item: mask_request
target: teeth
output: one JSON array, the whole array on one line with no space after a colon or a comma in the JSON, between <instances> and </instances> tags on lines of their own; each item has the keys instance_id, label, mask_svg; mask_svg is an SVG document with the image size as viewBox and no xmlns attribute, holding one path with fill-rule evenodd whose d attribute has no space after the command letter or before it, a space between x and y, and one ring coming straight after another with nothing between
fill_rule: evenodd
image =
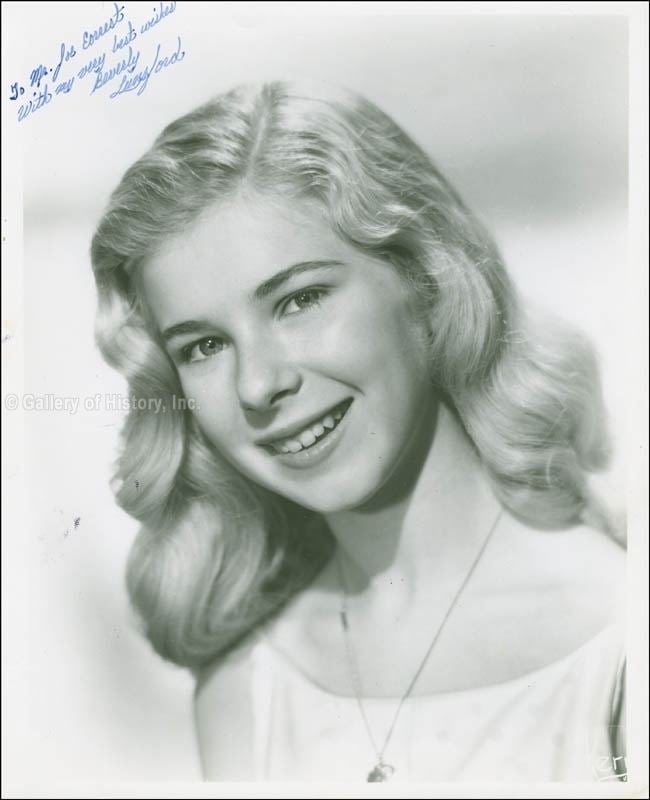
<instances>
[{"instance_id":1,"label":"teeth","mask_svg":"<svg viewBox=\"0 0 650 800\"><path fill-rule=\"evenodd\" d=\"M315 443L316 437L311 430L306 430L299 435L299 439L304 447L308 447Z\"/></svg>"},{"instance_id":2,"label":"teeth","mask_svg":"<svg viewBox=\"0 0 650 800\"><path fill-rule=\"evenodd\" d=\"M296 453L303 449L311 446L328 430L332 430L337 424L343 416L343 409L329 414L321 420L299 434L296 438L283 441L273 445L276 452L287 453Z\"/></svg>"}]
</instances>

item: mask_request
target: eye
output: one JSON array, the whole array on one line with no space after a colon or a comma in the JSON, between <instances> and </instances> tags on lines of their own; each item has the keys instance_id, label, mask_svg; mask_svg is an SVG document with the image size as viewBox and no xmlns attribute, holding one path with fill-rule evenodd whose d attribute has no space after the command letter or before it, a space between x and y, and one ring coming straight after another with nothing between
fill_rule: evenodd
<instances>
[{"instance_id":1,"label":"eye","mask_svg":"<svg viewBox=\"0 0 650 800\"><path fill-rule=\"evenodd\" d=\"M299 291L290 297L284 305L282 310L285 315L290 315L318 306L323 298L327 293L326 289L313 287Z\"/></svg>"},{"instance_id":2,"label":"eye","mask_svg":"<svg viewBox=\"0 0 650 800\"><path fill-rule=\"evenodd\" d=\"M219 353L225 346L225 342L221 339L217 337L206 337L182 348L181 353L181 360L186 363L190 363L203 361Z\"/></svg>"}]
</instances>

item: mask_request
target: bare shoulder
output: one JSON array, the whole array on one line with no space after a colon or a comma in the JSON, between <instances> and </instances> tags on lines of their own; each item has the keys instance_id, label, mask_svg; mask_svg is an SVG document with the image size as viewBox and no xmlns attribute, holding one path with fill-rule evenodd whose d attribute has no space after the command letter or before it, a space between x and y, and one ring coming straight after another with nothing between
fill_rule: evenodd
<instances>
[{"instance_id":1,"label":"bare shoulder","mask_svg":"<svg viewBox=\"0 0 650 800\"><path fill-rule=\"evenodd\" d=\"M252 667L251 652L257 641L257 636L251 635L240 645L223 657L217 659L199 672L194 696L194 710L196 730L204 779L216 781L241 781L254 779L254 765L252 760L254 723L251 691L252 679Z\"/></svg>"},{"instance_id":2,"label":"bare shoulder","mask_svg":"<svg viewBox=\"0 0 650 800\"><path fill-rule=\"evenodd\" d=\"M548 533L549 540L548 545L550 552L556 554L555 558L549 559L547 566L552 568L558 582L565 581L575 589L578 597L581 593L592 602L594 608L599 608L614 615L621 611L620 605L624 599L626 567L626 551L620 544L601 531L585 526L578 526L567 530Z\"/></svg>"},{"instance_id":3,"label":"bare shoulder","mask_svg":"<svg viewBox=\"0 0 650 800\"><path fill-rule=\"evenodd\" d=\"M562 551L566 560L566 579L575 585L578 602L582 601L583 609L591 609L603 625L622 622L625 612L626 584L626 551L622 546L607 535L590 527L581 526L565 532L567 541Z\"/></svg>"},{"instance_id":4,"label":"bare shoulder","mask_svg":"<svg viewBox=\"0 0 650 800\"><path fill-rule=\"evenodd\" d=\"M619 543L601 531L582 525L560 530L535 530L509 517L506 523L503 537L496 549L501 551L494 554L513 567L512 574L519 577L514 578L528 589L538 590L538 597L546 599L552 607L564 608L564 619L568 608L578 627L584 625L584 632L594 632L623 618L625 605L626 551Z\"/></svg>"},{"instance_id":5,"label":"bare shoulder","mask_svg":"<svg viewBox=\"0 0 650 800\"><path fill-rule=\"evenodd\" d=\"M469 653L473 653L483 672L483 677L472 674L465 676L463 685L472 686L508 680L547 666L573 653L610 626L621 626L625 616L625 550L605 534L583 525L560 530L545 530L532 527L509 515L505 515L484 556L485 560L477 571L475 584L466 607L468 615L465 627L472 632L472 639L456 649L464 655L459 664L454 661L454 674L460 677ZM478 618L487 622L479 628L471 623ZM485 660L485 653L491 653L490 659Z\"/></svg>"}]
</instances>

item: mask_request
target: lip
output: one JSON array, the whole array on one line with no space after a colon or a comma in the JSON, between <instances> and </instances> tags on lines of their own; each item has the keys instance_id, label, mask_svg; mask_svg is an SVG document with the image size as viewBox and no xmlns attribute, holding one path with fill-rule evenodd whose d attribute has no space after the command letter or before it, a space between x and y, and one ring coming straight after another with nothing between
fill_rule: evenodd
<instances>
[{"instance_id":1,"label":"lip","mask_svg":"<svg viewBox=\"0 0 650 800\"><path fill-rule=\"evenodd\" d=\"M325 460L339 443L348 426L352 407L354 403L351 399L339 424L328 435L310 447L295 453L272 452L272 457L283 465L296 469L311 468ZM321 418L316 416L315 420Z\"/></svg>"},{"instance_id":2,"label":"lip","mask_svg":"<svg viewBox=\"0 0 650 800\"><path fill-rule=\"evenodd\" d=\"M264 437L256 441L256 445L266 447L272 445L284 440L296 437L299 433L308 428L340 406L352 398L348 398L345 400L341 400L328 408L316 414L311 416L304 421L278 429L271 434Z\"/></svg>"}]
</instances>

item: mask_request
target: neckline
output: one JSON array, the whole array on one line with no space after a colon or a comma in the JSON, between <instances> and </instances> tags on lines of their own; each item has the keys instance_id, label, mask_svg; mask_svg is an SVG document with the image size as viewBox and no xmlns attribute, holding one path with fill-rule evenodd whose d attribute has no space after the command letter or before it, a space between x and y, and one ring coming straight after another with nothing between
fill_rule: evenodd
<instances>
[{"instance_id":1,"label":"neckline","mask_svg":"<svg viewBox=\"0 0 650 800\"><path fill-rule=\"evenodd\" d=\"M513 678L482 686L424 694L411 695L404 700L405 704L432 702L443 698L467 696L513 688L519 685L533 682L546 675L575 660L598 642L621 628L617 622L611 622L572 651L548 664ZM355 695L341 695L326 689L307 675L285 654L273 646L262 629L255 650L259 652L259 649L277 663L295 679L311 690L317 692L332 701L346 703L357 702ZM369 697L363 696L364 704L382 705L398 703L401 699L397 697Z\"/></svg>"}]
</instances>

